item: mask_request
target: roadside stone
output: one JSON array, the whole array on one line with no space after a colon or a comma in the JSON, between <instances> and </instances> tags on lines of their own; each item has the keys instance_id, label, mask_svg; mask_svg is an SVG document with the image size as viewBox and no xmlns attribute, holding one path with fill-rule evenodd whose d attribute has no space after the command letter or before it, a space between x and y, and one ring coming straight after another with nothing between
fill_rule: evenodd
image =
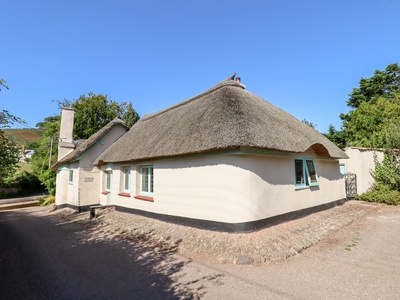
<instances>
[{"instance_id":1,"label":"roadside stone","mask_svg":"<svg viewBox=\"0 0 400 300\"><path fill-rule=\"evenodd\" d=\"M254 263L254 259L248 256L244 256L242 255L237 258L236 263L238 265L249 265Z\"/></svg>"}]
</instances>

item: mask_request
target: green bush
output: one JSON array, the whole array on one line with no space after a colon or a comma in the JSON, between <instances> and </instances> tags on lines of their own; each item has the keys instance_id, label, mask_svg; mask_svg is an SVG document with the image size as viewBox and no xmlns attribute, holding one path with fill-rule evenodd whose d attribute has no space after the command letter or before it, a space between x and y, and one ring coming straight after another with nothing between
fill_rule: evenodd
<instances>
[{"instance_id":1,"label":"green bush","mask_svg":"<svg viewBox=\"0 0 400 300\"><path fill-rule=\"evenodd\" d=\"M45 206L49 205L53 203L55 203L55 196L51 196L51 195L47 197L46 198L40 197L39 197L36 199L40 202L40 206Z\"/></svg>"},{"instance_id":2,"label":"green bush","mask_svg":"<svg viewBox=\"0 0 400 300\"><path fill-rule=\"evenodd\" d=\"M384 154L383 161L380 163L375 156L375 169L373 175L377 184L384 186L388 186L391 190L395 190L400 191L400 156L398 151L386 150Z\"/></svg>"},{"instance_id":3,"label":"green bush","mask_svg":"<svg viewBox=\"0 0 400 300\"><path fill-rule=\"evenodd\" d=\"M400 201L400 192L396 190L393 190L391 186L387 185L379 184L374 184L373 189L367 192L360 195L356 195L355 199L364 201L371 202L383 203L391 205L398 205Z\"/></svg>"},{"instance_id":4,"label":"green bush","mask_svg":"<svg viewBox=\"0 0 400 300\"><path fill-rule=\"evenodd\" d=\"M18 176L7 178L0 187L13 191L8 193L3 191L2 193L0 190L0 198L6 198L22 196L29 195L40 192L44 192L44 188L39 179L33 174L25 171L16 175Z\"/></svg>"}]
</instances>

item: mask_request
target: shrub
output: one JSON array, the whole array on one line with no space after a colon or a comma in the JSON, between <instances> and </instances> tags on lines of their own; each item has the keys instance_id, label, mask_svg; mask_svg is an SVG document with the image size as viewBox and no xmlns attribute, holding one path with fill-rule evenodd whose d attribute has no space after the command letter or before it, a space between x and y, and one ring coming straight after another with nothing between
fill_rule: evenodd
<instances>
[{"instance_id":1,"label":"shrub","mask_svg":"<svg viewBox=\"0 0 400 300\"><path fill-rule=\"evenodd\" d=\"M55 196L49 196L45 198L41 197L39 197L36 199L40 202L40 206L46 206L55 202Z\"/></svg>"},{"instance_id":2,"label":"shrub","mask_svg":"<svg viewBox=\"0 0 400 300\"><path fill-rule=\"evenodd\" d=\"M40 192L44 191L44 188L37 177L33 174L25 171L14 177L10 177L6 179L3 183L1 187L4 188L2 193L0 190L0 198L7 198L12 197L23 196Z\"/></svg>"},{"instance_id":3,"label":"shrub","mask_svg":"<svg viewBox=\"0 0 400 300\"><path fill-rule=\"evenodd\" d=\"M383 203L391 205L398 205L400 201L400 192L396 190L393 190L391 186L387 185L379 184L375 184L371 190L367 192L360 195L356 195L355 199L364 201L371 202Z\"/></svg>"},{"instance_id":4,"label":"shrub","mask_svg":"<svg viewBox=\"0 0 400 300\"><path fill-rule=\"evenodd\" d=\"M386 150L384 156L382 163L381 163L375 158L375 170L373 173L375 180L378 185L388 186L391 190L395 190L400 191L400 156L398 151Z\"/></svg>"}]
</instances>

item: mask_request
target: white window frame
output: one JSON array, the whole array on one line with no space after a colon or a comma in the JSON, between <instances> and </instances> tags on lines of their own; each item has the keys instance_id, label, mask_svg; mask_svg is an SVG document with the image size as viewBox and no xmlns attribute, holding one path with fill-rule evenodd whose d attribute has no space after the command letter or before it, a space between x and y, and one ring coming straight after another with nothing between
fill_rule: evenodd
<instances>
[{"instance_id":1,"label":"white window frame","mask_svg":"<svg viewBox=\"0 0 400 300\"><path fill-rule=\"evenodd\" d=\"M308 188L312 186L319 186L318 175L316 168L314 159L309 157L294 157L294 177L295 189ZM299 164L301 161L301 167Z\"/></svg>"},{"instance_id":2,"label":"white window frame","mask_svg":"<svg viewBox=\"0 0 400 300\"><path fill-rule=\"evenodd\" d=\"M107 170L105 171L104 172L104 190L110 192L112 188L112 172L111 170Z\"/></svg>"},{"instance_id":3,"label":"white window frame","mask_svg":"<svg viewBox=\"0 0 400 300\"><path fill-rule=\"evenodd\" d=\"M143 165L145 166L140 166L140 178L139 187L140 195L152 197L154 192L154 170L153 165Z\"/></svg>"},{"instance_id":4,"label":"white window frame","mask_svg":"<svg viewBox=\"0 0 400 300\"><path fill-rule=\"evenodd\" d=\"M69 169L68 178L68 182L69 184L73 184L74 171L73 173L74 170L73 169Z\"/></svg>"},{"instance_id":5,"label":"white window frame","mask_svg":"<svg viewBox=\"0 0 400 300\"><path fill-rule=\"evenodd\" d=\"M130 193L131 189L131 167L127 166L124 166L122 169L122 183L121 181L122 187L122 191L125 193Z\"/></svg>"}]
</instances>

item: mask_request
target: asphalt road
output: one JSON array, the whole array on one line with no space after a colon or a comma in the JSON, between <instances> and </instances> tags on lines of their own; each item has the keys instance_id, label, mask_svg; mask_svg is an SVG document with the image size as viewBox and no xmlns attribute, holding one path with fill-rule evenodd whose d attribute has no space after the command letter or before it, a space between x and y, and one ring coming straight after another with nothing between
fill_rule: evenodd
<instances>
[{"instance_id":1,"label":"asphalt road","mask_svg":"<svg viewBox=\"0 0 400 300\"><path fill-rule=\"evenodd\" d=\"M167 299L192 298L192 294L177 286L168 274L178 271L184 264L180 262L170 263L168 269L162 264L171 260L167 257L150 250L120 241L106 241L101 237L86 231L80 225L63 223L59 220L44 215L42 210L38 208L16 210L0 212L0 299Z\"/></svg>"}]
</instances>

